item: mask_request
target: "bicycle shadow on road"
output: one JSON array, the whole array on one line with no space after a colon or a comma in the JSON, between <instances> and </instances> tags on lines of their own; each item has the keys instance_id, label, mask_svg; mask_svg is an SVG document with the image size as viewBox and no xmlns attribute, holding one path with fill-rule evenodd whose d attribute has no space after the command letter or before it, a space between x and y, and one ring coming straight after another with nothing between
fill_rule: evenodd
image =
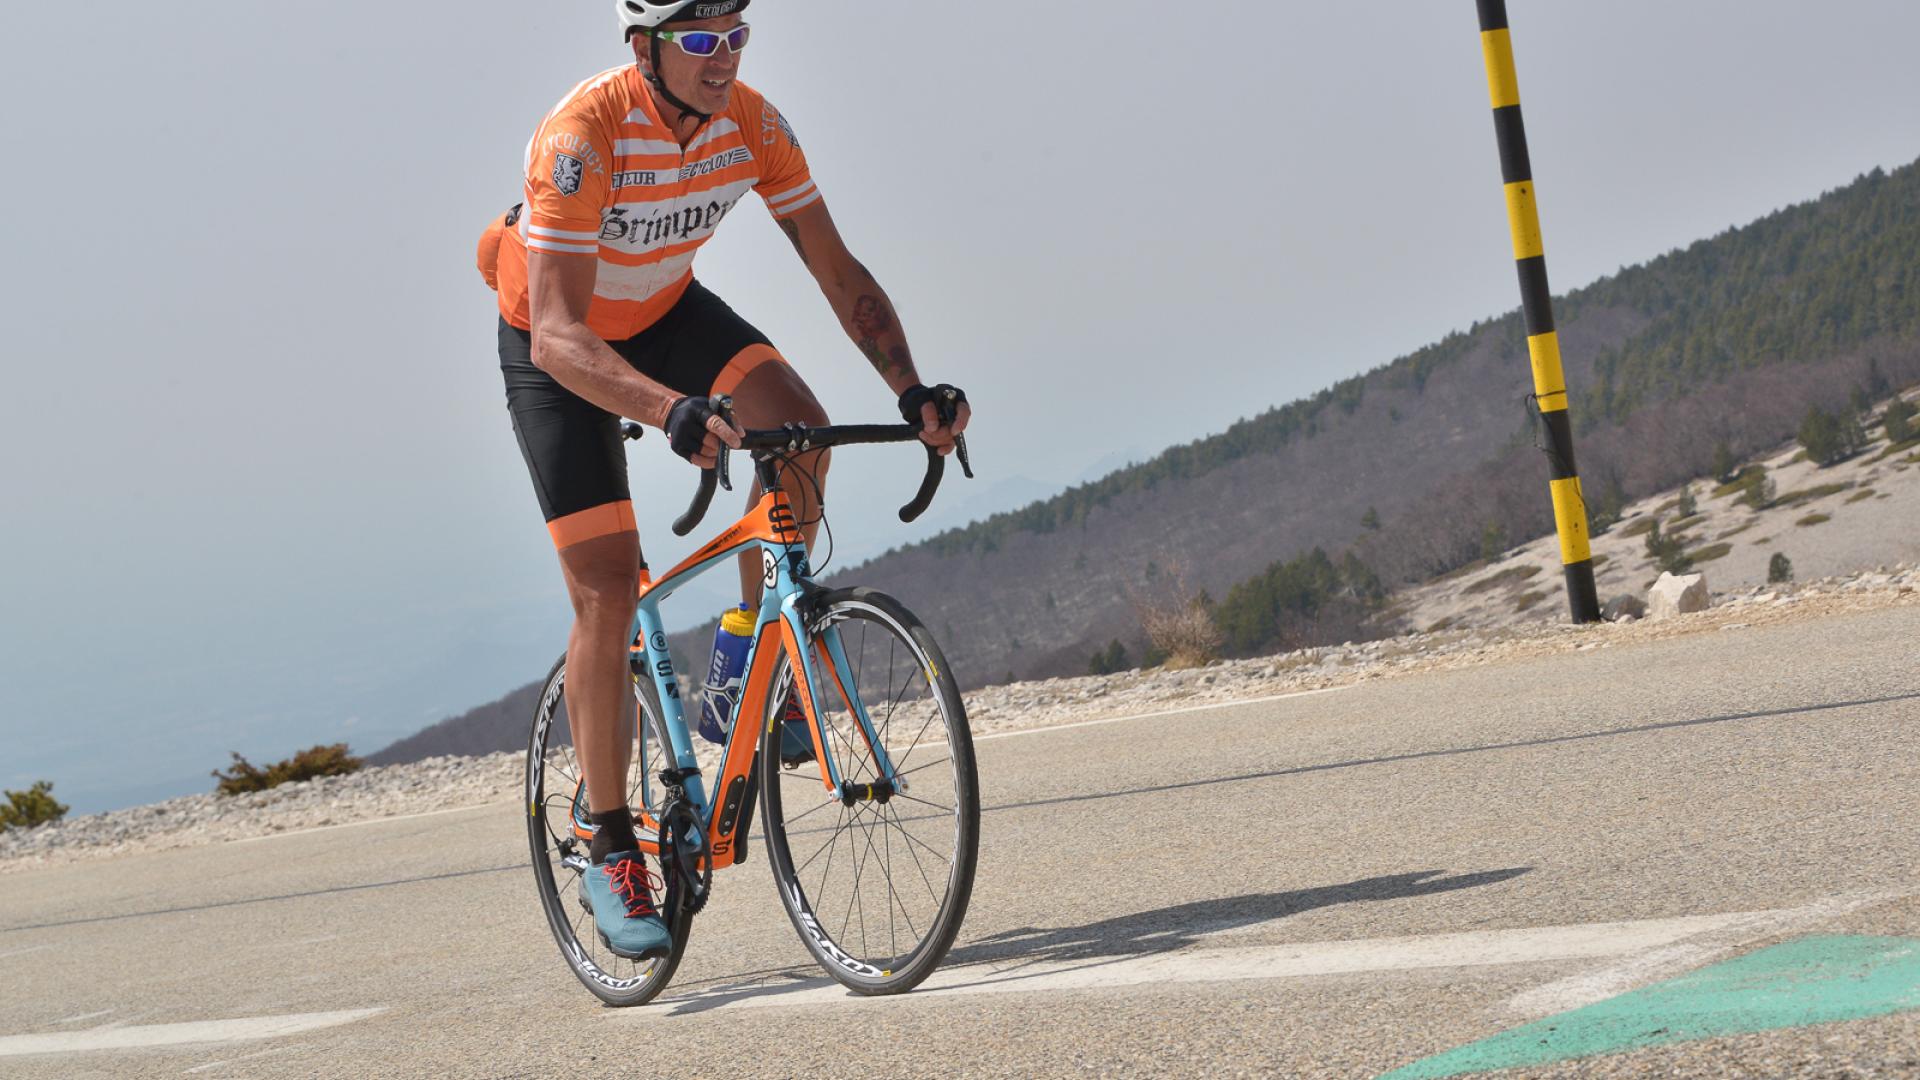
<instances>
[{"instance_id":1,"label":"bicycle shadow on road","mask_svg":"<svg viewBox=\"0 0 1920 1080\"><path fill-rule=\"evenodd\" d=\"M1212 935L1275 921L1312 910L1347 903L1383 901L1417 897L1497 884L1530 872L1532 867L1518 867L1445 877L1439 869L1373 877L1337 885L1198 901L1124 915L1077 926L1053 928L1023 928L994 934L950 951L945 966L951 968L1018 960L1017 967L1125 958L1180 949Z\"/></svg>"},{"instance_id":2,"label":"bicycle shadow on road","mask_svg":"<svg viewBox=\"0 0 1920 1080\"><path fill-rule=\"evenodd\" d=\"M1365 878L1339 885L1202 900L1118 916L1077 926L1053 928L1026 927L994 934L952 950L928 989L957 990L984 984L1017 984L1032 975L1091 969L1148 955L1171 952L1199 942L1212 935L1257 926L1309 911L1341 904L1413 898L1496 884L1532 871L1529 866L1447 876L1439 869ZM806 977L804 968L750 973L751 982L743 985L738 975L712 980L708 987L666 1001L669 1016L699 1014L747 999L769 1000L833 986L830 980Z\"/></svg>"}]
</instances>

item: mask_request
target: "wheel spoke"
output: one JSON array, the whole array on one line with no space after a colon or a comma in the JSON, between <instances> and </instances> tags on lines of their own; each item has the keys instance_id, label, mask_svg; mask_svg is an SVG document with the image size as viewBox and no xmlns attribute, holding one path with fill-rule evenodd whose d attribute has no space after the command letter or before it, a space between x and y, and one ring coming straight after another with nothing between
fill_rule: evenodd
<instances>
[{"instance_id":1,"label":"wheel spoke","mask_svg":"<svg viewBox=\"0 0 1920 1080\"><path fill-rule=\"evenodd\" d=\"M927 762L905 771L896 769L895 776L898 777L911 775L929 768L933 768L951 762L952 758L950 756Z\"/></svg>"},{"instance_id":2,"label":"wheel spoke","mask_svg":"<svg viewBox=\"0 0 1920 1080\"><path fill-rule=\"evenodd\" d=\"M947 862L950 868L952 859L926 843L901 826L900 830L901 834L907 841L924 849L930 854Z\"/></svg>"},{"instance_id":3,"label":"wheel spoke","mask_svg":"<svg viewBox=\"0 0 1920 1080\"><path fill-rule=\"evenodd\" d=\"M865 824L863 835L867 848L869 861L877 860L881 863L888 901L887 912L888 918L890 957L898 957L897 941L893 929L894 907L900 903L891 876L890 841L891 837L886 826L883 809L877 809L870 813L875 822ZM876 824L885 844L876 846L873 836ZM884 856L881 850L882 846L886 848ZM865 938L863 933L863 948L865 945Z\"/></svg>"},{"instance_id":4,"label":"wheel spoke","mask_svg":"<svg viewBox=\"0 0 1920 1080\"><path fill-rule=\"evenodd\" d=\"M938 892L932 885L922 862L909 844L906 848L907 852L913 859L928 890L930 895L938 905L940 898ZM901 833L903 837L910 841L914 839L898 822L897 816L891 826Z\"/></svg>"},{"instance_id":5,"label":"wheel spoke","mask_svg":"<svg viewBox=\"0 0 1920 1080\"><path fill-rule=\"evenodd\" d=\"M824 892L826 879L831 870L832 864L837 846L840 826L844 824L845 818L845 808L843 808L842 813L826 848L827 858L822 870L821 881L818 892ZM799 872L797 869L794 876L798 877Z\"/></svg>"},{"instance_id":6,"label":"wheel spoke","mask_svg":"<svg viewBox=\"0 0 1920 1080\"><path fill-rule=\"evenodd\" d=\"M789 829L789 835L793 835L789 828L809 816L829 807L836 805L832 800L823 800L811 809L805 811L784 823Z\"/></svg>"},{"instance_id":7,"label":"wheel spoke","mask_svg":"<svg viewBox=\"0 0 1920 1080\"><path fill-rule=\"evenodd\" d=\"M796 865L794 871L796 876L815 860L826 850L828 846L836 842L838 838L838 824L829 830L830 834L827 842L816 849L805 862ZM823 803L822 807L839 805L834 803ZM841 820L844 821L845 815L844 807L842 807Z\"/></svg>"},{"instance_id":8,"label":"wheel spoke","mask_svg":"<svg viewBox=\"0 0 1920 1080\"><path fill-rule=\"evenodd\" d=\"M936 720L942 719L942 712L936 707L922 727L915 735L907 750L895 764L897 775L900 768L904 766L911 757L912 753L919 747L921 738Z\"/></svg>"},{"instance_id":9,"label":"wheel spoke","mask_svg":"<svg viewBox=\"0 0 1920 1080\"><path fill-rule=\"evenodd\" d=\"M955 812L955 807L945 806L925 800L897 791L891 797L917 803L951 814Z\"/></svg>"}]
</instances>

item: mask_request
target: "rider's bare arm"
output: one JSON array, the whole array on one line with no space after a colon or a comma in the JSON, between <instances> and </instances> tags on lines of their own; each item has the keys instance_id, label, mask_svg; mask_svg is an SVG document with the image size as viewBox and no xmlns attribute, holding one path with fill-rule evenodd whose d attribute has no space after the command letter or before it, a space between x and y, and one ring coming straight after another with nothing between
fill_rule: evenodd
<instances>
[{"instance_id":1,"label":"rider's bare arm","mask_svg":"<svg viewBox=\"0 0 1920 1080\"><path fill-rule=\"evenodd\" d=\"M529 251L528 256L529 297L531 312L532 362L572 392L605 410L663 428L670 407L679 395L637 371L609 347L587 326L588 310L592 302L598 266L596 258Z\"/></svg>"},{"instance_id":2,"label":"rider's bare arm","mask_svg":"<svg viewBox=\"0 0 1920 1080\"><path fill-rule=\"evenodd\" d=\"M778 222L819 285L847 333L896 395L920 381L900 322L887 295L868 270L849 252L822 199Z\"/></svg>"},{"instance_id":3,"label":"rider's bare arm","mask_svg":"<svg viewBox=\"0 0 1920 1080\"><path fill-rule=\"evenodd\" d=\"M888 296L867 268L848 250L823 199L777 221L816 280L850 338L897 396L922 381L915 367L903 328ZM952 434L964 430L971 411L964 402L952 429L940 428L929 412L927 441L945 451L953 442Z\"/></svg>"},{"instance_id":4,"label":"rider's bare arm","mask_svg":"<svg viewBox=\"0 0 1920 1080\"><path fill-rule=\"evenodd\" d=\"M603 342L586 324L598 270L597 259L528 251L528 273L533 363L575 394L608 411L666 430L670 410L681 395L640 373ZM716 416L708 418L705 445L689 458L702 468L713 466L719 443L739 447L738 430Z\"/></svg>"}]
</instances>

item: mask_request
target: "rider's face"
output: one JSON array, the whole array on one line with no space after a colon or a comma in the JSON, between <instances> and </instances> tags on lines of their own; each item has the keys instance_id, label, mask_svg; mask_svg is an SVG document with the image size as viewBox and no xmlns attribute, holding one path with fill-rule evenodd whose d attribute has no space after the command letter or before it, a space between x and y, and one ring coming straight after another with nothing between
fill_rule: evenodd
<instances>
[{"instance_id":1,"label":"rider's face","mask_svg":"<svg viewBox=\"0 0 1920 1080\"><path fill-rule=\"evenodd\" d=\"M728 106L741 58L723 42L711 56L700 57L687 54L676 42L662 41L659 49L660 69L656 72L675 96L703 113L718 114ZM665 28L675 33L692 30L726 32L745 21L739 13L710 19L676 22ZM632 41L636 56L643 65L651 63L651 41L643 34L635 34Z\"/></svg>"}]
</instances>

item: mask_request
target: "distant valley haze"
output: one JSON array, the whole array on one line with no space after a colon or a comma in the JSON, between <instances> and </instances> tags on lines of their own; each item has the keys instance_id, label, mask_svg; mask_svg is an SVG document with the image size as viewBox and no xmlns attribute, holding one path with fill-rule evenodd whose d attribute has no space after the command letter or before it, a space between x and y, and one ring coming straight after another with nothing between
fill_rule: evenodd
<instances>
[{"instance_id":1,"label":"distant valley haze","mask_svg":"<svg viewBox=\"0 0 1920 1080\"><path fill-rule=\"evenodd\" d=\"M338 740L365 752L536 679L563 645L569 616L552 550L503 409L490 294L472 268L473 243L488 218L518 199L521 154L535 123L571 85L624 57L603 5L470 4L456 23L441 8L344 3L310 10L213 0L169 9L30 5L10 17L20 49L0 73L12 133L0 292L14 337L0 409L6 528L0 531L0 787L47 779L78 814L208 789L233 750L259 762ZM829 494L838 569L1076 485L1374 368L1518 306L1473 4L1263 7L1175 23L1141 0L1077 12L1068 36L954 33L953 15L933 5L864 4L831 21L782 3L757 4L742 76L791 118L843 233L896 301L924 376L965 385L977 409L971 437L979 481L949 480L925 521L907 528L892 517L917 482L917 455L883 447L837 455ZM1509 2L1551 277L1560 294L1920 156L1920 8L1887 0L1829 3L1813 21L1787 2L1567 5ZM792 357L838 421L889 419L893 399L852 347L785 240L750 199L701 255L697 273ZM655 433L632 450L635 497L649 560L659 568L691 549L668 531L695 482ZM734 585L722 569L668 616L687 627L713 617Z\"/></svg>"}]
</instances>

